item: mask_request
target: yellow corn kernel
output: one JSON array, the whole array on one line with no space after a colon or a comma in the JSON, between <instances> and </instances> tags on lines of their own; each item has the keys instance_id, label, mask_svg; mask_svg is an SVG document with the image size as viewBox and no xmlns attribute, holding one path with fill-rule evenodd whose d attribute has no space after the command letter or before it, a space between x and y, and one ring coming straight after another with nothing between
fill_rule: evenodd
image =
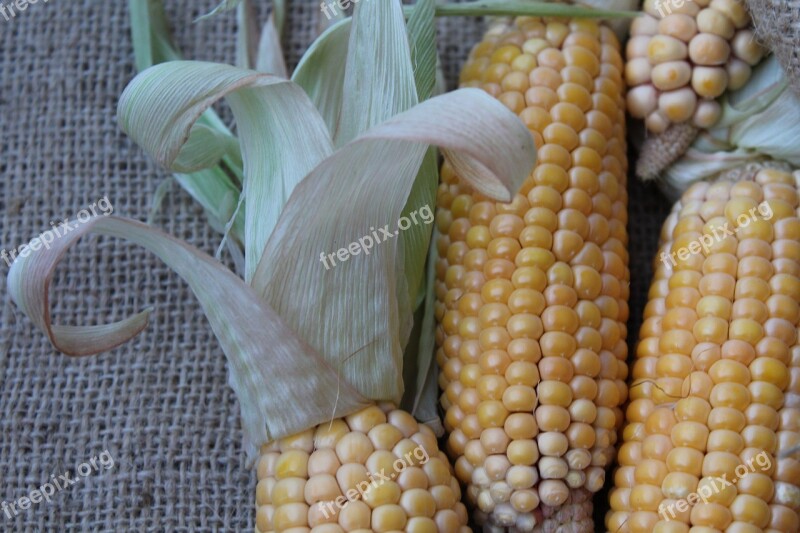
<instances>
[{"instance_id":1,"label":"yellow corn kernel","mask_svg":"<svg viewBox=\"0 0 800 533\"><path fill-rule=\"evenodd\" d=\"M749 180L697 185L685 193L662 232L662 250L675 251L689 246L715 224L727 223L736 230L725 245L688 253L697 257L671 262L667 252L659 258L663 263L656 272L631 376L637 399L631 403L619 455L620 465L610 497L613 505L606 521L607 528L624 525L631 531L650 525L654 531L792 531L800 525L796 496L800 491L800 468L794 459L780 460L781 451L794 450L800 443L800 425L789 420L799 414L796 407L800 392L800 352L798 346L796 300L789 296L800 272L800 254L793 252L776 256L773 251L777 220L759 220L753 228L746 218L772 190L791 206L799 203L797 176L779 170L762 170ZM786 211L786 227L800 221L795 207ZM652 523L654 506L659 521ZM676 380L683 380L676 391Z\"/></svg>"},{"instance_id":2,"label":"yellow corn kernel","mask_svg":"<svg viewBox=\"0 0 800 533\"><path fill-rule=\"evenodd\" d=\"M381 406L372 406L343 418L324 423L308 431L281 440L277 446L265 447L259 463L259 481L256 491L256 531L316 531L332 533L346 531L386 531L405 530L464 533L467 520L466 509L460 501L460 489L444 456L438 449L433 432L426 426L420 426L408 413Z\"/></svg>"}]
</instances>

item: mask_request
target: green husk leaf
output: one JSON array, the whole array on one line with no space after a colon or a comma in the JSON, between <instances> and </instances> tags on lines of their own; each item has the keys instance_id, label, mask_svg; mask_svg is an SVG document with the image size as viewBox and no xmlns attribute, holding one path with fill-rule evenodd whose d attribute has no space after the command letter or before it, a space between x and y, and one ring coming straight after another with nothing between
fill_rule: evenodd
<instances>
[{"instance_id":1,"label":"green husk leaf","mask_svg":"<svg viewBox=\"0 0 800 533\"><path fill-rule=\"evenodd\" d=\"M183 173L190 173L194 171L209 168L218 164L224 156L240 157L240 147L237 138L197 122L192 129L189 138L182 147L180 154L170 167L173 171Z\"/></svg>"},{"instance_id":2,"label":"green husk leaf","mask_svg":"<svg viewBox=\"0 0 800 533\"><path fill-rule=\"evenodd\" d=\"M237 199L241 196L241 190L236 186L223 174L226 179L221 179L218 168L202 169L191 174L174 173L174 177L186 192L203 207L213 229L221 233L230 224L230 236L237 245L242 245L244 241L244 232L245 224L243 207L236 212Z\"/></svg>"},{"instance_id":3,"label":"green husk leaf","mask_svg":"<svg viewBox=\"0 0 800 533\"><path fill-rule=\"evenodd\" d=\"M436 16L528 16L586 18L601 18L605 19L622 18L632 18L638 16L641 12L635 11L596 9L557 3L541 2L535 2L523 0L512 1L498 0L476 0L468 2L447 4L440 4L436 6ZM405 6L405 13L410 15L413 11L413 7Z\"/></svg>"},{"instance_id":4,"label":"green husk leaf","mask_svg":"<svg viewBox=\"0 0 800 533\"><path fill-rule=\"evenodd\" d=\"M345 68L344 95L338 127L333 134L334 143L337 147L342 146L363 132L391 117L412 107L419 101L416 92L408 38L400 2L368 2L356 3Z\"/></svg>"},{"instance_id":5,"label":"green husk leaf","mask_svg":"<svg viewBox=\"0 0 800 533\"><path fill-rule=\"evenodd\" d=\"M414 10L407 23L408 38L411 48L411 57L418 98L422 101L432 96L436 80L437 53L436 44L435 7L435 0L420 0L414 5Z\"/></svg>"},{"instance_id":6,"label":"green husk leaf","mask_svg":"<svg viewBox=\"0 0 800 533\"><path fill-rule=\"evenodd\" d=\"M292 80L304 89L323 118L330 132L336 131L341 111L344 94L344 88L345 69L341 58L347 57L352 19L347 18L332 26L313 42L303 57L293 73Z\"/></svg>"},{"instance_id":7,"label":"green husk leaf","mask_svg":"<svg viewBox=\"0 0 800 533\"><path fill-rule=\"evenodd\" d=\"M129 0L128 4L131 23L131 37L135 52L135 62L137 70L141 71L155 64L155 52L153 49L152 34L150 24L150 16L149 12L153 3L152 0L143 1L139 0Z\"/></svg>"},{"instance_id":8,"label":"green husk leaf","mask_svg":"<svg viewBox=\"0 0 800 533\"><path fill-rule=\"evenodd\" d=\"M156 189L151 204L151 208L147 220L147 224L154 224L155 218L161 210L163 202L172 185L175 180L174 176L166 178L160 182Z\"/></svg>"},{"instance_id":9,"label":"green husk leaf","mask_svg":"<svg viewBox=\"0 0 800 533\"><path fill-rule=\"evenodd\" d=\"M259 29L257 24L256 15L252 5L249 0L241 0L236 9L237 28L238 27L235 52L236 56L235 63L239 68L251 69L255 67L257 57L259 49Z\"/></svg>"},{"instance_id":10,"label":"green husk leaf","mask_svg":"<svg viewBox=\"0 0 800 533\"><path fill-rule=\"evenodd\" d=\"M286 4L286 0L272 0L272 11L271 15L274 17L274 25L279 41L281 36L283 35L285 24L287 8Z\"/></svg>"},{"instance_id":11,"label":"green husk leaf","mask_svg":"<svg viewBox=\"0 0 800 533\"><path fill-rule=\"evenodd\" d=\"M251 284L295 331L303 331L306 340L324 354L332 366L363 395L369 398L398 401L402 391L401 374L403 339L399 301L404 295L396 290L399 241L392 232L410 193L428 144L438 144L454 168L477 191L500 201L508 201L534 167L536 152L530 132L505 106L479 89L462 89L424 102L367 131L324 160L295 188L267 245ZM327 254L350 246L374 231L385 239L369 248L369 255L359 252L343 262L325 265L322 260ZM383 228L393 236L388 237L377 228Z\"/></svg>"},{"instance_id":12,"label":"green husk leaf","mask_svg":"<svg viewBox=\"0 0 800 533\"><path fill-rule=\"evenodd\" d=\"M435 312L435 304L436 300L435 291L437 250L435 246L431 246L429 252L426 275L426 293L424 303L424 309L418 344L417 374L414 381L416 390L410 411L412 415L433 427L433 422L439 420L438 405L438 367L435 363L435 331L436 327Z\"/></svg>"},{"instance_id":13,"label":"green husk leaf","mask_svg":"<svg viewBox=\"0 0 800 533\"><path fill-rule=\"evenodd\" d=\"M245 280L250 280L261 257L265 244L277 221L282 208L295 186L318 163L332 152L332 145L325 124L302 89L287 80L230 66L203 62L177 61L154 66L138 75L125 90L119 102L118 113L121 128L165 167L174 169L177 161L192 169L207 161L199 158L189 159L192 154L185 151L189 134L198 118L216 101L227 97L237 123L244 165L245 225Z\"/></svg>"},{"instance_id":14,"label":"green husk leaf","mask_svg":"<svg viewBox=\"0 0 800 533\"><path fill-rule=\"evenodd\" d=\"M434 95L438 95L443 94L447 91L447 83L441 58L437 57L436 78L436 82L434 88Z\"/></svg>"},{"instance_id":15,"label":"green husk leaf","mask_svg":"<svg viewBox=\"0 0 800 533\"><path fill-rule=\"evenodd\" d=\"M404 270L411 308L414 313L414 327L417 334L405 349L405 364L411 367L405 374L406 395L413 402L424 383L419 380L419 365L427 363L426 353L419 351L428 348L420 344L419 335L427 324L421 322L424 316L424 310L421 306L426 294L424 282L425 262L432 232L432 226L424 225L414 225L402 234L402 242L404 253ZM419 0L415 5L414 12L409 19L407 25L416 90L420 100L426 100L432 96L436 83L436 71L438 55L436 49L435 0ZM407 218L420 209L427 209L432 216L435 210L436 192L439 180L438 157L435 148L430 148L427 152L402 215Z\"/></svg>"},{"instance_id":16,"label":"green husk leaf","mask_svg":"<svg viewBox=\"0 0 800 533\"><path fill-rule=\"evenodd\" d=\"M180 54L174 46L171 41L163 5L160 0L129 0L128 4L131 21L132 42L134 49L136 67L139 72L151 66L158 63L180 59Z\"/></svg>"},{"instance_id":17,"label":"green husk leaf","mask_svg":"<svg viewBox=\"0 0 800 533\"><path fill-rule=\"evenodd\" d=\"M404 263L405 285L408 293L409 311L416 309L421 304L421 297L424 292L423 280L425 260L432 232L432 226L419 224L411 226L400 234L404 252ZM424 158L407 203L400 217L410 218L415 213L428 212L432 215L435 211L436 193L439 179L438 156L436 148L430 148Z\"/></svg>"},{"instance_id":18,"label":"green husk leaf","mask_svg":"<svg viewBox=\"0 0 800 533\"><path fill-rule=\"evenodd\" d=\"M94 217L53 242L50 248L38 250L13 262L8 277L8 287L12 299L49 338L54 346L67 355L80 356L95 354L111 349L134 337L146 327L149 309L115 323L93 326L61 326L52 324L49 303L49 288L55 268L69 248L83 235L94 233L125 239L140 245L158 256L188 283L197 297L229 362L229 382L239 398L246 449L251 461L255 460L260 445L275 438L296 433L331 419L357 411L370 404L337 375L314 350L301 340L257 294L239 278L210 256L174 237L136 221L113 216Z\"/></svg>"},{"instance_id":19,"label":"green husk leaf","mask_svg":"<svg viewBox=\"0 0 800 533\"><path fill-rule=\"evenodd\" d=\"M131 19L132 39L137 70L142 71L154 65L170 61L181 60L181 54L172 43L162 2L158 0L129 0L129 11ZM174 176L181 185L206 211L210 224L216 228L224 227L229 218L219 218L220 214L226 212L223 206L218 205L221 199L225 198L228 191L234 191L237 197L241 191L239 184L242 178L242 167L241 154L228 151L220 165L190 175L178 173ZM233 137L230 131L213 110L207 110L198 122L212 129L224 137ZM238 219L231 229L236 244L244 241L244 224ZM217 150L212 144L207 147L212 152Z\"/></svg>"},{"instance_id":20,"label":"green husk leaf","mask_svg":"<svg viewBox=\"0 0 800 533\"><path fill-rule=\"evenodd\" d=\"M197 22L210 18L217 15L237 8L244 0L222 0L222 2L210 12L202 16L194 21Z\"/></svg>"},{"instance_id":21,"label":"green husk leaf","mask_svg":"<svg viewBox=\"0 0 800 533\"><path fill-rule=\"evenodd\" d=\"M685 155L666 170L660 181L660 187L672 198L679 196L691 183L716 176L721 172L748 164L772 160L790 164L795 167L800 166L800 97L790 90L788 82L776 58L770 55L754 70L753 75L744 87L725 96L722 100L723 114L717 126L711 130L701 132Z\"/></svg>"},{"instance_id":22,"label":"green husk leaf","mask_svg":"<svg viewBox=\"0 0 800 533\"><path fill-rule=\"evenodd\" d=\"M259 71L273 74L283 78L288 78L288 71L284 57L280 38L280 34L275 21L275 15L273 11L264 27L261 34L261 38L258 47L257 59L255 68Z\"/></svg>"}]
</instances>

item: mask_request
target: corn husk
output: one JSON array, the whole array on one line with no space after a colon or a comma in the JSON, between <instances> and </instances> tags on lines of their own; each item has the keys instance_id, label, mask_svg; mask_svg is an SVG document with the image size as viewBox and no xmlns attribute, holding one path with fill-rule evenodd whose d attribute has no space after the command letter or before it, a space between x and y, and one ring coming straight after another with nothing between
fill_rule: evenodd
<instances>
[{"instance_id":1,"label":"corn husk","mask_svg":"<svg viewBox=\"0 0 800 533\"><path fill-rule=\"evenodd\" d=\"M560 16L625 17L631 14L549 4L527 4L479 1L459 6L434 6L433 0L422 0L409 13L396 2L359 2L352 18L335 23L305 57L292 78L234 66L182 60L170 42L160 2L130 0L137 64L143 70L127 87L118 107L120 126L214 214L214 224L238 239L244 249L243 280L210 256L143 223L116 217L94 218L56 245L20 257L9 270L9 291L16 304L46 334L54 346L68 355L81 356L110 350L146 328L149 309L116 323L97 326L62 326L51 323L48 294L54 270L65 252L82 236L93 232L130 240L154 252L188 283L198 298L229 362L230 384L239 397L247 453L252 460L261 444L357 411L370 402L386 400L399 403L403 388L403 366L414 314L427 289L422 281L431 229L423 227L383 241L369 254L357 255L329 270L320 265L320 253L335 251L423 204L431 208L439 172L430 145L437 145L451 165L473 189L496 201L509 201L535 165L536 150L527 127L496 99L477 89L465 89L426 100L434 86L436 58L432 41L434 13L455 14L527 14ZM256 40L246 1L226 0L212 14L236 8L242 24L237 57L242 66L281 70L272 59L264 59L259 49L275 44L283 22L279 11ZM210 107L223 99L230 105L238 128L234 137ZM429 385L421 365L418 375L423 389ZM404 12L412 16L407 27Z\"/></svg>"},{"instance_id":2,"label":"corn husk","mask_svg":"<svg viewBox=\"0 0 800 533\"><path fill-rule=\"evenodd\" d=\"M395 224L406 208L425 196L413 194L419 180L436 182L437 174L420 171L434 144L473 188L498 201L508 201L534 167L536 152L529 131L517 117L491 96L476 89L461 90L421 102L416 87L432 88L433 82L416 79L408 33L399 2L365 2L358 5L350 29L346 55L306 72L305 81L317 88L332 69L344 70L341 86L331 88L342 96L324 100L331 106L323 117L305 86L285 78L228 65L188 61L171 61L148 67L129 84L119 103L119 122L124 131L164 167L193 176L218 166L217 155L241 157L244 204L244 280L237 276L212 257L143 223L115 217L95 217L52 247L21 256L12 266L8 279L11 298L48 337L54 346L68 355L81 356L108 350L130 339L146 327L149 309L116 323L97 326L63 326L51 323L48 295L53 272L64 253L82 236L92 232L130 240L157 254L188 283L197 296L229 362L230 383L239 398L247 453L254 458L260 445L359 410L372 401L388 400L399 403L402 392L403 349L407 346L415 301L410 270L422 270L428 248L397 237L382 241L368 254L358 254L328 270L320 262L320 253L336 251L378 227ZM235 144L215 126L209 108L222 99L232 108L239 136ZM205 144L217 151L213 158L197 148ZM418 62L435 62L435 58L417 53ZM143 34L152 46L153 32Z\"/></svg>"},{"instance_id":3,"label":"corn husk","mask_svg":"<svg viewBox=\"0 0 800 533\"><path fill-rule=\"evenodd\" d=\"M723 172L747 165L800 165L800 97L790 90L788 81L775 56L770 56L756 68L752 77L742 89L731 93L722 99L723 113L719 123L714 129L700 132L684 155L663 172L658 181L660 187L669 198L674 200L695 181L711 179Z\"/></svg>"},{"instance_id":4,"label":"corn husk","mask_svg":"<svg viewBox=\"0 0 800 533\"><path fill-rule=\"evenodd\" d=\"M234 209L239 202L243 172L240 150L220 152L218 148L207 143L209 153L224 155L214 164L191 173L175 172L173 177L204 209L210 225L231 238L227 241L234 247L240 247L244 237L244 224L243 211ZM136 68L140 72L156 64L183 59L181 53L172 42L162 2L154 0L129 0L128 4L131 21L131 34ZM213 110L207 110L198 122L221 137L234 138L232 133ZM243 49L249 26L244 24L240 29L237 41L237 61L245 61ZM154 218L160 206L163 196L155 194L150 218ZM237 7L231 3L230 8ZM223 4L220 9L227 7Z\"/></svg>"}]
</instances>

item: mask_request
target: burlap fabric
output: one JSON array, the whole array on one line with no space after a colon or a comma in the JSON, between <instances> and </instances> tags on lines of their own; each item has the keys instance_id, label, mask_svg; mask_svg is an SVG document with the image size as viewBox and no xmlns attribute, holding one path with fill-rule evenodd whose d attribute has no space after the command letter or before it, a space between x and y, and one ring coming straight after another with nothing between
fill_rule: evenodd
<instances>
[{"instance_id":1,"label":"burlap fabric","mask_svg":"<svg viewBox=\"0 0 800 533\"><path fill-rule=\"evenodd\" d=\"M800 94L800 53L797 48L800 40L800 0L746 0L753 17L758 39L776 54L779 61L791 80L791 85L795 92Z\"/></svg>"},{"instance_id":2,"label":"burlap fabric","mask_svg":"<svg viewBox=\"0 0 800 533\"><path fill-rule=\"evenodd\" d=\"M118 319L151 305L154 309L151 323L137 339L104 355L78 360L61 356L11 303L6 288L7 265L0 259L0 501L14 502L55 477L66 474L77 483L10 518L0 509L0 532L109 531L253 531L255 475L245 466L237 402L227 383L225 360L189 287L156 258L118 240L89 238L66 256L53 282L52 306L56 323L95 324ZM134 73L126 3L122 1L41 0L8 22L0 15L0 244L6 250L18 247L65 217L73 221L77 212L107 195L117 214L145 220L157 185L168 176L119 131L114 117L117 98ZM655 190L631 179L630 221L632 273L631 332L638 330L659 226L669 208ZM216 0L166 1L178 44L189 58L233 62L235 19L231 14L197 24L191 22L214 6ZM207 227L202 210L176 185L172 186L155 224L213 254L220 238ZM441 50L449 86L454 86L461 63L483 29L480 21L456 17L440 24ZM317 0L292 0L284 44L290 65L294 65L312 38L320 13ZM75 476L78 465L107 450L114 460L112 469L99 466L86 477ZM605 494L595 497L595 515L599 520L607 507ZM257 2L263 21L267 10Z\"/></svg>"}]
</instances>

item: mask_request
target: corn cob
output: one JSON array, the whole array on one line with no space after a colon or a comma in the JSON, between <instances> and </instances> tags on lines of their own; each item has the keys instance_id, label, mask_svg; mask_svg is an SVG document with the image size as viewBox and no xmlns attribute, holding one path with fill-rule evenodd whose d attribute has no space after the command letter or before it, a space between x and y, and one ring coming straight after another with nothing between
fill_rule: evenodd
<instances>
[{"instance_id":1,"label":"corn cob","mask_svg":"<svg viewBox=\"0 0 800 533\"><path fill-rule=\"evenodd\" d=\"M517 17L513 22L498 20L474 48L461 74L461 87L481 87L517 113L533 134L538 151L538 165L510 204L492 202L463 185L448 164L444 164L438 196L436 287L437 349L448 449L479 522L528 532L568 499L589 506L588 527L591 532L591 501L579 491L596 491L604 484L604 468L612 460L626 394L626 328L629 281L626 223L626 157L622 61L615 33L594 21Z\"/></svg>"},{"instance_id":2,"label":"corn cob","mask_svg":"<svg viewBox=\"0 0 800 533\"><path fill-rule=\"evenodd\" d=\"M796 449L800 441L800 347L797 336L800 308L800 234L798 177L781 170L760 170L751 180L700 182L686 191L663 226L660 247L633 368L627 419L606 522L608 531L637 533L800 532L800 464Z\"/></svg>"},{"instance_id":3,"label":"corn cob","mask_svg":"<svg viewBox=\"0 0 800 533\"><path fill-rule=\"evenodd\" d=\"M257 468L256 512L256 532L321 533L406 531L420 533L469 533L466 507L460 502L461 491L445 454L439 450L435 435L428 426L418 424L410 414L386 404L367 408L350 416L323 424L302 433L264 446Z\"/></svg>"},{"instance_id":4,"label":"corn cob","mask_svg":"<svg viewBox=\"0 0 800 533\"><path fill-rule=\"evenodd\" d=\"M698 128L711 128L721 115L721 106L715 99L727 89L735 90L743 86L751 76L751 69L764 57L765 51L756 41L751 19L743 0L690 0L677 2L670 0L644 0L644 15L634 20L631 29L631 37L626 47L627 63L625 69L625 80L631 88L627 96L630 115L645 120L647 129L655 133L662 133L673 123L690 122Z\"/></svg>"}]
</instances>

